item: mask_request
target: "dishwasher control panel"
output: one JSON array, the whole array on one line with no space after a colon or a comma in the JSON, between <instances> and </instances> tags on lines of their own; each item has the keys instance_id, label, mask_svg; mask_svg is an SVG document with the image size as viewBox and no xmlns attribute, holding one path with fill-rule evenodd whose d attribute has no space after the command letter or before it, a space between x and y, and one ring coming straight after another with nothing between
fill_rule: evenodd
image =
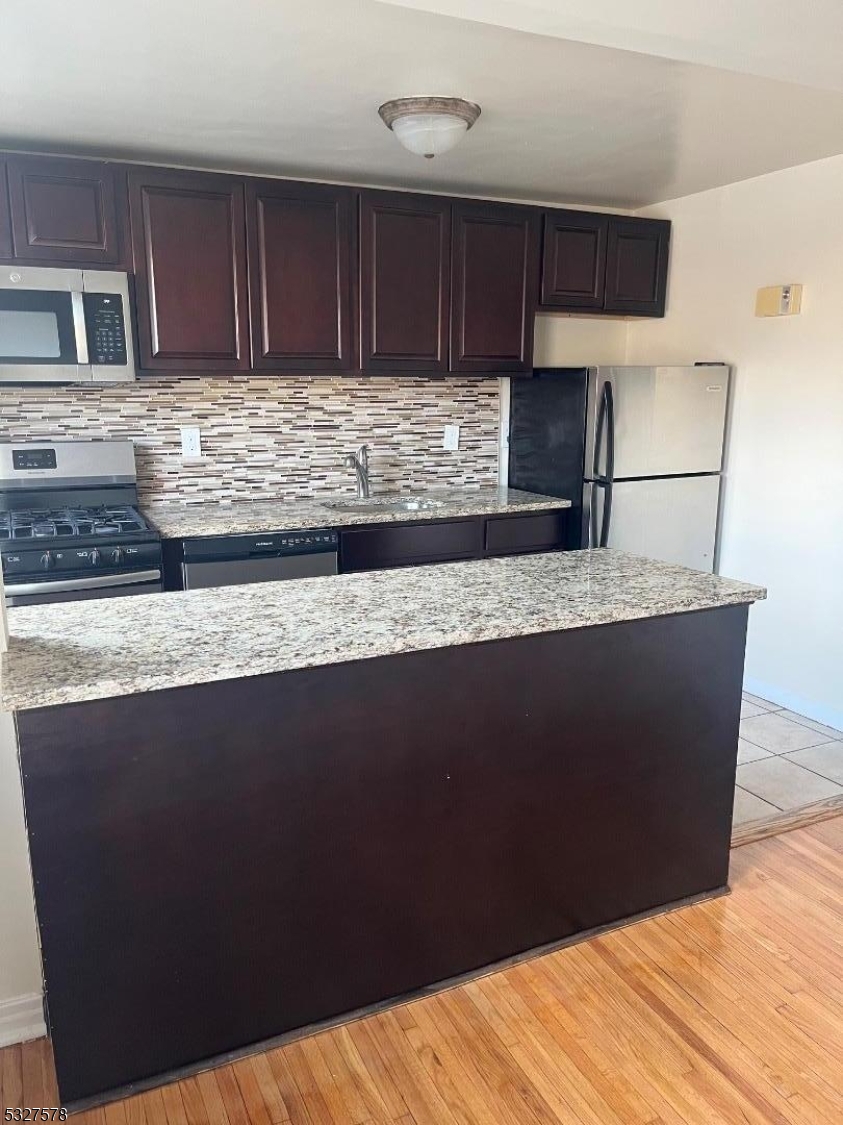
<instances>
[{"instance_id":1,"label":"dishwasher control panel","mask_svg":"<svg viewBox=\"0 0 843 1125\"><path fill-rule=\"evenodd\" d=\"M297 553L301 551L337 550L338 546L338 535L336 531L328 530L291 532L255 537L254 552L271 551L285 553Z\"/></svg>"},{"instance_id":2,"label":"dishwasher control panel","mask_svg":"<svg viewBox=\"0 0 843 1125\"><path fill-rule=\"evenodd\" d=\"M274 557L339 551L339 534L333 529L308 529L304 530L271 532L244 535L239 534L187 539L183 540L183 557L186 562L211 559L235 561L264 556Z\"/></svg>"}]
</instances>

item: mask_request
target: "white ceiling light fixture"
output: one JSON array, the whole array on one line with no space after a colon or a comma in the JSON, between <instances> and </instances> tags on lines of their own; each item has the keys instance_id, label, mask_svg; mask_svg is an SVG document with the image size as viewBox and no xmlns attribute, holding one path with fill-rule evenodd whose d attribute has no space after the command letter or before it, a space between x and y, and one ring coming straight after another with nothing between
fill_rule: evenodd
<instances>
[{"instance_id":1,"label":"white ceiling light fixture","mask_svg":"<svg viewBox=\"0 0 843 1125\"><path fill-rule=\"evenodd\" d=\"M401 144L412 153L431 159L455 147L476 121L481 112L480 105L457 97L418 96L391 100L380 105L378 112L385 125L393 132Z\"/></svg>"}]
</instances>

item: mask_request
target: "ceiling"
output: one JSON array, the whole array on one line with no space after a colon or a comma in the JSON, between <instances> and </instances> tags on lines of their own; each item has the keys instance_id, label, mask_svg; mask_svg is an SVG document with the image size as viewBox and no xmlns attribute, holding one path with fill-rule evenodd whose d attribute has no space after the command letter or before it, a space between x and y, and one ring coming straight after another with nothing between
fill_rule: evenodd
<instances>
[{"instance_id":1,"label":"ceiling","mask_svg":"<svg viewBox=\"0 0 843 1125\"><path fill-rule=\"evenodd\" d=\"M419 9L539 34L623 49L843 92L843 69L840 44L843 39L843 4L836 0L704 0L587 0L456 0L384 0L401 7Z\"/></svg>"},{"instance_id":2,"label":"ceiling","mask_svg":"<svg viewBox=\"0 0 843 1125\"><path fill-rule=\"evenodd\" d=\"M767 50L745 9L785 11L781 0L744 0L743 5L707 0L721 23L692 16L705 6L683 0L589 1L590 23L566 14L584 6L560 0L458 0L421 3L360 0L147 0L2 0L3 35L0 39L0 146L30 150L70 151L198 166L550 202L574 202L630 209L843 152L843 75L825 59L840 43L840 35L814 44L814 56L788 67L781 45L787 29L777 22ZM482 118L456 150L428 163L402 150L375 113L383 99L419 93L457 94L482 104ZM780 79L798 77L811 65L812 86ZM740 66L735 65L736 43L747 53ZM821 29L831 34L834 10Z\"/></svg>"}]
</instances>

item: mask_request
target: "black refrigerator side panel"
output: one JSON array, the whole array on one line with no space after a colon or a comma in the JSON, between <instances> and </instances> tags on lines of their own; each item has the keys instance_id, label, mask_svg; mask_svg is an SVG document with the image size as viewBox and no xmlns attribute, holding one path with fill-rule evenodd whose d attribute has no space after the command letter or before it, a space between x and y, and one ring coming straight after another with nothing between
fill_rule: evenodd
<instances>
[{"instance_id":1,"label":"black refrigerator side panel","mask_svg":"<svg viewBox=\"0 0 843 1125\"><path fill-rule=\"evenodd\" d=\"M571 499L572 505L567 523L566 549L582 548L582 511L587 373L585 368L536 369L532 379L510 381L509 487Z\"/></svg>"}]
</instances>

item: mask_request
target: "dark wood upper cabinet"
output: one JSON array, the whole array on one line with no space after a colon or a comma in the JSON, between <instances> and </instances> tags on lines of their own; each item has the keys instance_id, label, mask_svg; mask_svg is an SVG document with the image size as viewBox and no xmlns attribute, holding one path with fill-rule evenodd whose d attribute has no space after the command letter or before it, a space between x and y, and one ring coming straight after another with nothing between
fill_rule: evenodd
<instances>
[{"instance_id":1,"label":"dark wood upper cabinet","mask_svg":"<svg viewBox=\"0 0 843 1125\"><path fill-rule=\"evenodd\" d=\"M664 316L671 223L667 220L612 218L608 230L606 278L604 307L606 311L635 315Z\"/></svg>"},{"instance_id":2,"label":"dark wood upper cabinet","mask_svg":"<svg viewBox=\"0 0 843 1125\"><path fill-rule=\"evenodd\" d=\"M360 203L360 320L361 370L370 373L447 373L450 303L451 202L447 199L398 193L362 191Z\"/></svg>"},{"instance_id":3,"label":"dark wood upper cabinet","mask_svg":"<svg viewBox=\"0 0 843 1125\"><path fill-rule=\"evenodd\" d=\"M533 208L477 202L455 201L453 207L451 371L464 373L527 372L532 370L533 332L539 285L540 213Z\"/></svg>"},{"instance_id":4,"label":"dark wood upper cabinet","mask_svg":"<svg viewBox=\"0 0 843 1125\"><path fill-rule=\"evenodd\" d=\"M14 258L27 261L115 265L120 261L114 168L106 163L84 160L10 156L7 161Z\"/></svg>"},{"instance_id":5,"label":"dark wood upper cabinet","mask_svg":"<svg viewBox=\"0 0 843 1125\"><path fill-rule=\"evenodd\" d=\"M346 188L279 181L246 180L253 368L282 371L347 370L354 367L351 282L353 192Z\"/></svg>"},{"instance_id":6,"label":"dark wood upper cabinet","mask_svg":"<svg viewBox=\"0 0 843 1125\"><path fill-rule=\"evenodd\" d=\"M154 169L137 169L129 171L129 195L136 282L140 367L151 370L246 370L250 369L248 290L246 259L245 203L243 181L233 176Z\"/></svg>"},{"instance_id":7,"label":"dark wood upper cabinet","mask_svg":"<svg viewBox=\"0 0 843 1125\"><path fill-rule=\"evenodd\" d=\"M550 209L543 214L544 232L541 277L541 306L573 310L582 309L602 309L604 301L606 250L609 216L605 214Z\"/></svg>"},{"instance_id":8,"label":"dark wood upper cabinet","mask_svg":"<svg viewBox=\"0 0 843 1125\"><path fill-rule=\"evenodd\" d=\"M6 162L0 158L0 258L7 258L12 256L12 250L11 223L9 209Z\"/></svg>"}]
</instances>

